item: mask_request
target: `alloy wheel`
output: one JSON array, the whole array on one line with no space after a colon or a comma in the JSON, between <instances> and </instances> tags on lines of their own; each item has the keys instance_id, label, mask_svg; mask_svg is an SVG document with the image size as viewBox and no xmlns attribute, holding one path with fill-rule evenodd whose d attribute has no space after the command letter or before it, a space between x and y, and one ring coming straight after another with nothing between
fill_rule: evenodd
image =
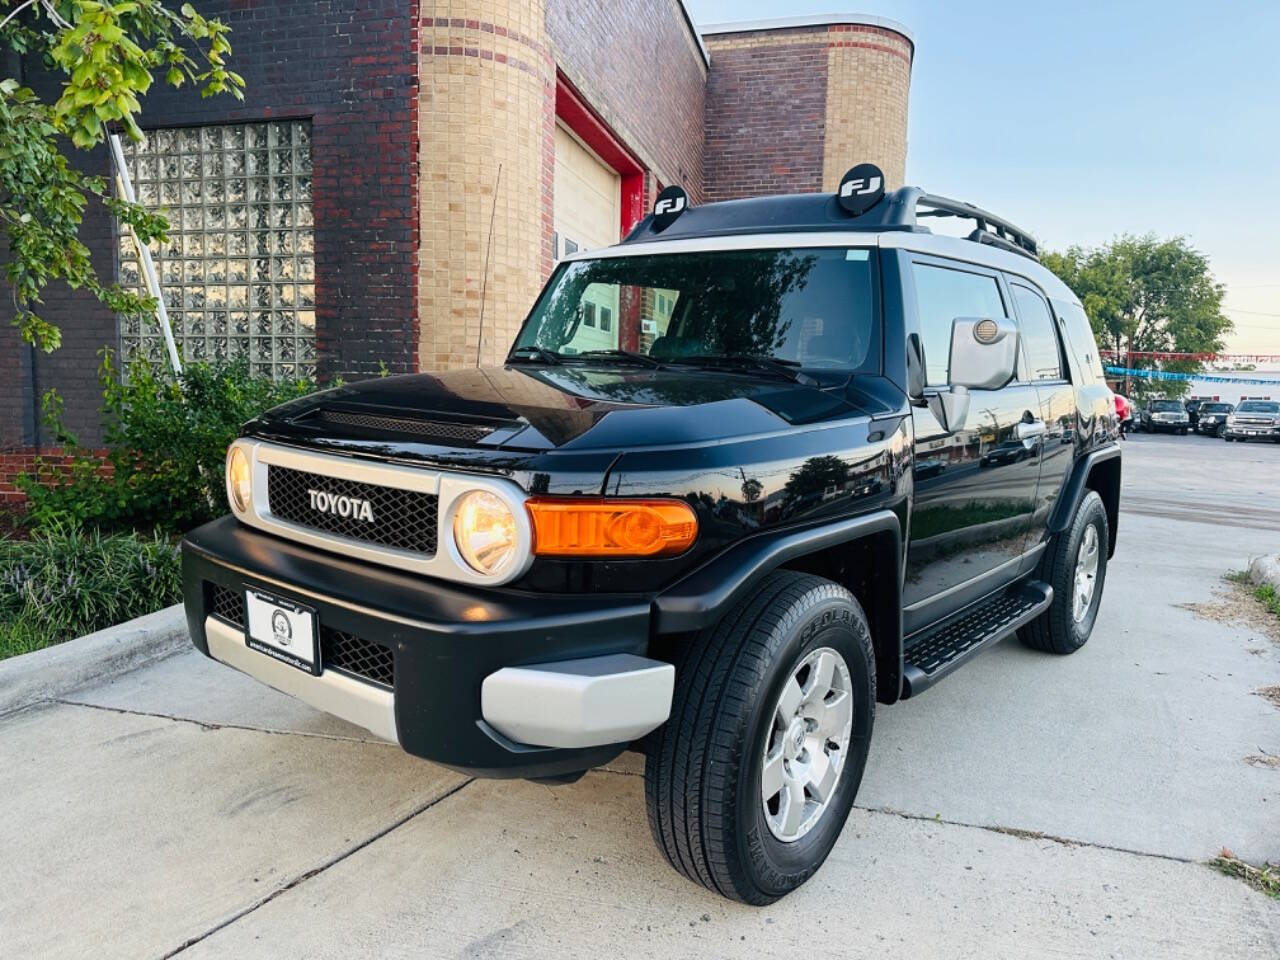
<instances>
[{"instance_id":1,"label":"alloy wheel","mask_svg":"<svg viewBox=\"0 0 1280 960\"><path fill-rule=\"evenodd\" d=\"M773 836L787 844L805 836L821 819L837 789L848 752L853 720L853 696L849 667L840 652L824 646L807 654L791 672L775 705L765 737L761 782L761 797L766 821Z\"/></svg>"},{"instance_id":2,"label":"alloy wheel","mask_svg":"<svg viewBox=\"0 0 1280 960\"><path fill-rule=\"evenodd\" d=\"M1091 523L1085 530L1078 553L1074 582L1073 609L1074 620L1078 623L1084 620L1090 609L1096 588L1099 563L1099 538L1096 526Z\"/></svg>"}]
</instances>

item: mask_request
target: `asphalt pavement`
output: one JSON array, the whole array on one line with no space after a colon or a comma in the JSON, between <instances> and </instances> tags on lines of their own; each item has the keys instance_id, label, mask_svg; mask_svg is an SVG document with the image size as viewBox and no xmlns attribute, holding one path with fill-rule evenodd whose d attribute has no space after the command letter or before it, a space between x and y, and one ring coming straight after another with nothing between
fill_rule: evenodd
<instances>
[{"instance_id":1,"label":"asphalt pavement","mask_svg":"<svg viewBox=\"0 0 1280 960\"><path fill-rule=\"evenodd\" d=\"M809 885L769 909L727 903L670 872L648 838L639 757L631 754L569 787L473 780L421 761L189 651L68 697L0 717L0 778L9 813L0 823L5 882L0 889L0 957L753 957L824 953L842 957L1280 957L1280 904L1205 865L1224 845L1250 861L1280 860L1280 768L1257 761L1280 753L1280 710L1253 691L1280 683L1280 644L1241 620L1221 578L1260 554L1280 551L1280 446L1227 444L1206 438L1141 436L1126 442L1120 539L1093 639L1081 653L1060 659L1003 642L917 700L879 709L869 765L856 809L828 863Z\"/></svg>"}]
</instances>

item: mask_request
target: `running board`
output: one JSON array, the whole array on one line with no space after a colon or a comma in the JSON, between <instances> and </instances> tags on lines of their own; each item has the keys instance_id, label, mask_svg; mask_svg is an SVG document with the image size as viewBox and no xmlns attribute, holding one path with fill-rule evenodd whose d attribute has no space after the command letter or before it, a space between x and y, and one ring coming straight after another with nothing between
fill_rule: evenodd
<instances>
[{"instance_id":1,"label":"running board","mask_svg":"<svg viewBox=\"0 0 1280 960\"><path fill-rule=\"evenodd\" d=\"M1049 585L1038 581L1027 581L1010 588L958 618L933 628L910 642L903 655L904 662L903 699L919 694L975 655L983 648L1005 637L1042 614L1052 603L1053 591Z\"/></svg>"}]
</instances>

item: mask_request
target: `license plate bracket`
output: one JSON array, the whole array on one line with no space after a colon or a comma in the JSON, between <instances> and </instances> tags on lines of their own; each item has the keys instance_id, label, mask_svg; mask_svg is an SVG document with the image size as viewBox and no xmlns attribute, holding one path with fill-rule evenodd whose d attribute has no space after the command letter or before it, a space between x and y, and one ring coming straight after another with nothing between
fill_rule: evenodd
<instances>
[{"instance_id":1,"label":"license plate bracket","mask_svg":"<svg viewBox=\"0 0 1280 960\"><path fill-rule=\"evenodd\" d=\"M255 589L246 589L246 644L249 648L313 675L320 675L321 667L318 651L318 617L314 608Z\"/></svg>"}]
</instances>

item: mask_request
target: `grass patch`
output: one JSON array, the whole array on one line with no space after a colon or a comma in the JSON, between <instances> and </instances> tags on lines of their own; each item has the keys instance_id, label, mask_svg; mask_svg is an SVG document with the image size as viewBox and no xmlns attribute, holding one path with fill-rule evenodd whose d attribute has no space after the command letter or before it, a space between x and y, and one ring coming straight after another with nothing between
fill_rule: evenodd
<instances>
[{"instance_id":1,"label":"grass patch","mask_svg":"<svg viewBox=\"0 0 1280 960\"><path fill-rule=\"evenodd\" d=\"M1243 586L1250 586L1252 582L1248 571L1241 570L1239 571L1231 571L1224 575L1223 579L1228 582Z\"/></svg>"},{"instance_id":2,"label":"grass patch","mask_svg":"<svg viewBox=\"0 0 1280 960\"><path fill-rule=\"evenodd\" d=\"M1242 880L1252 888L1276 900L1280 900L1280 866L1273 864L1265 864L1259 868L1238 859L1230 850L1224 848L1217 857L1210 861L1210 865L1225 874Z\"/></svg>"},{"instance_id":3,"label":"grass patch","mask_svg":"<svg viewBox=\"0 0 1280 960\"><path fill-rule=\"evenodd\" d=\"M0 538L0 659L31 652L150 613L177 602L181 597L181 576L178 549L161 536L142 537L131 534L108 535L60 525L37 533L29 540Z\"/></svg>"},{"instance_id":4,"label":"grass patch","mask_svg":"<svg viewBox=\"0 0 1280 960\"><path fill-rule=\"evenodd\" d=\"M1253 596L1273 615L1280 617L1280 594L1271 584L1263 584L1253 589Z\"/></svg>"}]
</instances>

